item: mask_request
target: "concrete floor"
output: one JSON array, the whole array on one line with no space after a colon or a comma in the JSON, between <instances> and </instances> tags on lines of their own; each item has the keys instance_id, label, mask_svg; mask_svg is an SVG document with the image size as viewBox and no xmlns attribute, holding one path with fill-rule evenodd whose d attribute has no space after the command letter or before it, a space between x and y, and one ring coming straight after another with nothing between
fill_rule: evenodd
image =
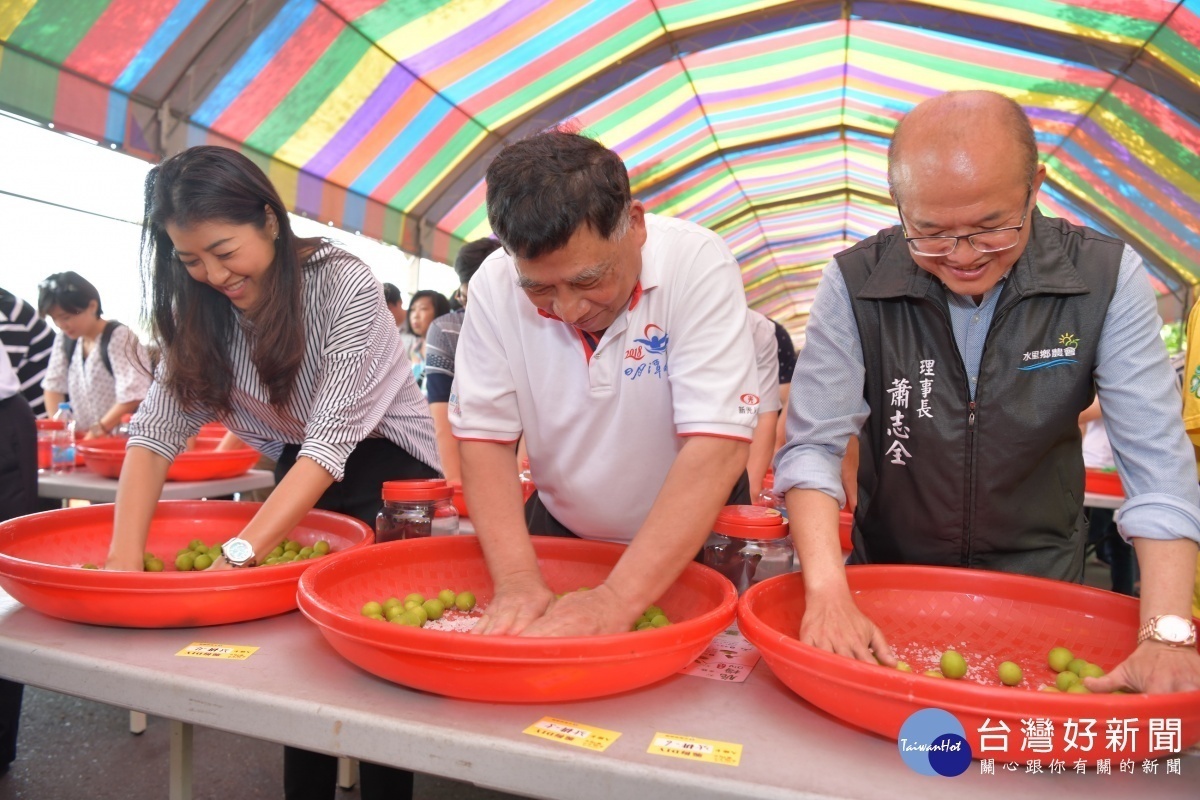
<instances>
[{"instance_id":1,"label":"concrete floor","mask_svg":"<svg viewBox=\"0 0 1200 800\"><path fill-rule=\"evenodd\" d=\"M129 713L125 710L44 690L26 687L17 757L9 773L0 779L0 800L134 800L168 797L169 722L151 717L142 735L129 734ZM282 797L282 746L197 726L194 730L194 773L193 792L195 800L276 800ZM430 776L417 775L413 800L508 800L517 796ZM336 792L337 800L357 800L358 789Z\"/></svg>"}]
</instances>

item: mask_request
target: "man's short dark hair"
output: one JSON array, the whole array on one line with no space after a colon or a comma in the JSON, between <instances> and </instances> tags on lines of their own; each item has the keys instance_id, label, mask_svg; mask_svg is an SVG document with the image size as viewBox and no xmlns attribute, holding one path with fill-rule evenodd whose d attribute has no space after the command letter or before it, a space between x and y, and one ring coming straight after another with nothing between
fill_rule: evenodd
<instances>
[{"instance_id":1,"label":"man's short dark hair","mask_svg":"<svg viewBox=\"0 0 1200 800\"><path fill-rule=\"evenodd\" d=\"M387 305L392 306L402 301L400 290L397 287L389 283L384 283L383 286L384 297Z\"/></svg>"},{"instance_id":2,"label":"man's short dark hair","mask_svg":"<svg viewBox=\"0 0 1200 800\"><path fill-rule=\"evenodd\" d=\"M607 239L620 229L631 200L627 170L618 155L594 140L573 132L556 129L534 135L505 147L490 164L486 174L488 219L494 233L508 252L519 258L534 258L563 248L581 224L586 224L600 237Z\"/></svg>"},{"instance_id":3,"label":"man's short dark hair","mask_svg":"<svg viewBox=\"0 0 1200 800\"><path fill-rule=\"evenodd\" d=\"M454 269L461 284L468 284L475 273L486 258L500 246L497 240L490 238L483 238L466 243L459 251L455 260Z\"/></svg>"}]
</instances>

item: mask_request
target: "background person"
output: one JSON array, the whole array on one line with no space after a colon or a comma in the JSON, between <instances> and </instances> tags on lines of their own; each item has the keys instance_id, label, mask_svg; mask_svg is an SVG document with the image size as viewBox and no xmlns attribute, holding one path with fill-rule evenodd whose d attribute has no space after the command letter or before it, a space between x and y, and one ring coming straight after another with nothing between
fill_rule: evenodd
<instances>
[{"instance_id":1,"label":"background person","mask_svg":"<svg viewBox=\"0 0 1200 800\"><path fill-rule=\"evenodd\" d=\"M1194 304L1189 313L1186 326L1186 340L1187 344L1183 374L1183 404L1182 415L1184 427L1193 446L1193 453L1200 456L1200 302ZM1198 555L1193 597L1193 616L1200 619L1200 555ZM1200 475L1200 458L1198 458L1197 469Z\"/></svg>"},{"instance_id":2,"label":"background person","mask_svg":"<svg viewBox=\"0 0 1200 800\"><path fill-rule=\"evenodd\" d=\"M135 412L148 391L151 382L150 361L146 349L128 327L118 322L105 320L98 291L91 283L75 272L65 272L51 275L39 285L39 314L51 319L59 329L43 383L46 402L53 412L69 395L78 431L85 432L87 438L107 436L119 425L123 416Z\"/></svg>"},{"instance_id":3,"label":"background person","mask_svg":"<svg viewBox=\"0 0 1200 800\"><path fill-rule=\"evenodd\" d=\"M406 365L392 316L388 313L379 283L361 260L323 240L295 238L281 199L262 170L244 156L228 148L205 146L188 149L152 169L147 177L143 254L154 337L161 348L159 371L144 404L134 419L117 495L113 537L105 569L140 571L150 522L170 463L203 424L216 419L249 445L276 458L277 487L242 531L223 546L223 559L209 569L254 566L314 507L348 514L371 526L381 505L381 485L386 480L429 478L439 475L436 444L427 406ZM336 792L336 758L287 747L284 752L286 798L332 798ZM363 763L363 798L407 798L412 792L412 773ZM246 549L244 560L229 555Z\"/></svg>"},{"instance_id":4,"label":"background person","mask_svg":"<svg viewBox=\"0 0 1200 800\"><path fill-rule=\"evenodd\" d=\"M424 386L425 348L426 335L430 325L434 320L450 312L449 300L443 295L433 290L422 290L415 293L410 302L406 318L410 335L405 339L410 361L419 386Z\"/></svg>"},{"instance_id":5,"label":"background person","mask_svg":"<svg viewBox=\"0 0 1200 800\"><path fill-rule=\"evenodd\" d=\"M48 365L55 337L54 332L38 314L33 306L0 287L0 340L14 370L22 392L35 417L47 417L43 396L42 384Z\"/></svg>"},{"instance_id":6,"label":"background person","mask_svg":"<svg viewBox=\"0 0 1200 800\"><path fill-rule=\"evenodd\" d=\"M1110 567L1111 591L1136 597L1136 559L1133 547L1120 536L1115 521L1114 509L1089 507L1087 511L1088 526L1087 543L1093 547L1097 558ZM1082 449L1084 465L1089 469L1112 470L1117 466L1102 414L1098 398L1080 416L1079 420L1083 433Z\"/></svg>"},{"instance_id":7,"label":"background person","mask_svg":"<svg viewBox=\"0 0 1200 800\"><path fill-rule=\"evenodd\" d=\"M759 381L758 400L758 417L748 457L747 472L751 498L758 498L763 488L764 477L771 464L775 452L776 422L782 407L780 395L779 370L779 347L773 322L754 309L748 309L748 323L754 349L756 372Z\"/></svg>"},{"instance_id":8,"label":"background person","mask_svg":"<svg viewBox=\"0 0 1200 800\"><path fill-rule=\"evenodd\" d=\"M472 241L462 247L456 257L454 268L461 283L456 294L462 309L435 318L427 330L425 346L425 388L436 433L443 470L448 481L462 481L458 445L449 426L448 407L455 371L455 358L468 298L468 284L485 258L500 246L495 239L486 238Z\"/></svg>"},{"instance_id":9,"label":"background person","mask_svg":"<svg viewBox=\"0 0 1200 800\"><path fill-rule=\"evenodd\" d=\"M779 385L781 408L786 410L789 404L790 388L795 368L797 355L794 344L788 331L775 320L771 320L774 327L777 343L777 356L779 363ZM786 443L786 413L779 413L776 425L776 439L773 452L777 452Z\"/></svg>"},{"instance_id":10,"label":"background person","mask_svg":"<svg viewBox=\"0 0 1200 800\"><path fill-rule=\"evenodd\" d=\"M35 417L21 390L21 381L11 359L0 352L0 477L0 522L37 511L37 466ZM24 685L5 679L0 679L0 777L7 773L16 756L16 748ZM7 349L10 331L0 330L0 338Z\"/></svg>"},{"instance_id":11,"label":"background person","mask_svg":"<svg viewBox=\"0 0 1200 800\"><path fill-rule=\"evenodd\" d=\"M403 300L400 290L394 285L390 283L382 283L385 302L389 311L392 315L395 321L397 328L407 331L407 315L404 307Z\"/></svg>"}]
</instances>

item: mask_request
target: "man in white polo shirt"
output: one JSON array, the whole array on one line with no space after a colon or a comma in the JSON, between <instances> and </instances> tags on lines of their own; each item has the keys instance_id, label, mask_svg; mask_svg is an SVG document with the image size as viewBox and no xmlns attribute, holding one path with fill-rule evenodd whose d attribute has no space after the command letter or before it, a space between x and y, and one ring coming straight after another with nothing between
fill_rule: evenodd
<instances>
[{"instance_id":1,"label":"man in white polo shirt","mask_svg":"<svg viewBox=\"0 0 1200 800\"><path fill-rule=\"evenodd\" d=\"M597 142L569 132L550 131L508 146L497 157L487 172L489 223L504 247L487 258L471 282L448 418L461 450L464 489L497 592L477 630L483 634L572 635L622 632L665 591L700 549L721 507L732 500L749 502L744 473L759 400L739 266L720 237L694 224L646 214L641 202L631 201L626 169L618 157ZM631 544L603 584L556 600L540 573L528 534L533 531ZM524 514L513 445L524 434L537 492Z\"/></svg>"}]
</instances>

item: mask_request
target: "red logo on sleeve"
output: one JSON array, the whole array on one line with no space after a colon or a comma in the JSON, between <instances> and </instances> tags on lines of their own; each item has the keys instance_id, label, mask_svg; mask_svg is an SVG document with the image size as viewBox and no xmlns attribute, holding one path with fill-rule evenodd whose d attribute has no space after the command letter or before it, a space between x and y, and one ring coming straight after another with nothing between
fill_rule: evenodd
<instances>
[{"instance_id":1,"label":"red logo on sleeve","mask_svg":"<svg viewBox=\"0 0 1200 800\"><path fill-rule=\"evenodd\" d=\"M748 405L756 405L760 403L760 398L756 395L747 393L740 396L741 402Z\"/></svg>"}]
</instances>

